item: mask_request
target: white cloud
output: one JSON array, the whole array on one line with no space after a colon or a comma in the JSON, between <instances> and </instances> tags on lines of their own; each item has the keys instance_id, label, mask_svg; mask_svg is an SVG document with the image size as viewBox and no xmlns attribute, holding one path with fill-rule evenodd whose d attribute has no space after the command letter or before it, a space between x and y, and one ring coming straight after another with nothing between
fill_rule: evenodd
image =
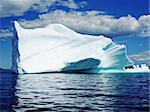
<instances>
[{"instance_id":1,"label":"white cloud","mask_svg":"<svg viewBox=\"0 0 150 112\"><path fill-rule=\"evenodd\" d=\"M75 3L75 1L73 0L69 0L65 1L59 0L59 5L60 5L70 8L75 9L79 9L77 8L83 7L87 5L87 2L85 1L80 2L79 4Z\"/></svg>"},{"instance_id":2,"label":"white cloud","mask_svg":"<svg viewBox=\"0 0 150 112\"><path fill-rule=\"evenodd\" d=\"M102 14L105 12L98 11L94 11L78 12L74 11L70 12L66 12L61 10L55 10L55 11L40 15L38 19L31 21L22 20L21 24L25 27L28 28L32 28L41 27L46 25L49 23L59 23L64 25L76 31L81 33L96 34L101 34L109 36L116 36L133 34L134 33L139 29L140 25L137 19L129 15L130 16L121 17L117 19L112 16Z\"/></svg>"},{"instance_id":3,"label":"white cloud","mask_svg":"<svg viewBox=\"0 0 150 112\"><path fill-rule=\"evenodd\" d=\"M12 37L13 36L13 32L8 29L1 29L0 32L0 38L7 37Z\"/></svg>"},{"instance_id":4,"label":"white cloud","mask_svg":"<svg viewBox=\"0 0 150 112\"><path fill-rule=\"evenodd\" d=\"M76 9L82 7L86 5L86 2L85 1L78 3L77 3L73 0L67 0L61 1L63 0L0 0L0 17L18 16L23 15L23 13L29 10L34 10L40 12L47 12L50 6L55 5L53 4L58 5L64 6L66 7Z\"/></svg>"},{"instance_id":5,"label":"white cloud","mask_svg":"<svg viewBox=\"0 0 150 112\"><path fill-rule=\"evenodd\" d=\"M140 29L139 35L144 36L149 36L150 38L150 15L144 15L142 16L141 16L138 20L140 24L141 28Z\"/></svg>"},{"instance_id":6,"label":"white cloud","mask_svg":"<svg viewBox=\"0 0 150 112\"><path fill-rule=\"evenodd\" d=\"M49 9L49 7L56 3L58 0L43 0L45 1L41 0L33 0L33 4L31 4L31 10L34 10L40 12L47 12Z\"/></svg>"},{"instance_id":7,"label":"white cloud","mask_svg":"<svg viewBox=\"0 0 150 112\"><path fill-rule=\"evenodd\" d=\"M129 56L131 60L132 60L136 63L140 64L144 63L150 65L150 50L147 50L138 54L134 54Z\"/></svg>"},{"instance_id":8,"label":"white cloud","mask_svg":"<svg viewBox=\"0 0 150 112\"><path fill-rule=\"evenodd\" d=\"M143 37L150 37L150 15L145 15L141 16L138 20L130 15L118 18L114 18L113 16L107 15L106 16L105 12L99 11L97 11L76 12L76 11L67 12L60 10L56 10L45 14L39 15L39 19L37 19L32 21L28 21L24 20L22 23L23 26L27 28L34 28L43 26L48 24L49 23L58 23L63 24L68 27L76 31L81 33L96 34L98 35L101 34L109 36L115 36L130 35L134 34ZM76 3L75 0L63 0L65 1L59 0L0 0L0 17L18 16L23 15L23 13L29 10L34 10L38 12L46 12L48 11L50 6L54 5L59 6L59 5L70 8L75 9L77 9L86 5L87 5L87 2L85 1L80 2Z\"/></svg>"},{"instance_id":9,"label":"white cloud","mask_svg":"<svg viewBox=\"0 0 150 112\"><path fill-rule=\"evenodd\" d=\"M23 12L27 11L31 6L32 3L33 5L34 1L35 0L0 0L0 15L1 17L14 16L18 16L23 14Z\"/></svg>"}]
</instances>

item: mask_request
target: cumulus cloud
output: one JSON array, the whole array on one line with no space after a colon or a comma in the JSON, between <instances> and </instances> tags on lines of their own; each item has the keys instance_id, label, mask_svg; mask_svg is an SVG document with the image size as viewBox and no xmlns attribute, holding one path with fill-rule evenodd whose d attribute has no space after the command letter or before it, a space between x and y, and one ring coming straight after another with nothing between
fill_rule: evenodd
<instances>
[{"instance_id":1,"label":"cumulus cloud","mask_svg":"<svg viewBox=\"0 0 150 112\"><path fill-rule=\"evenodd\" d=\"M59 5L74 9L77 9L86 5L86 2L85 1L78 3L77 3L73 0L64 0L62 3L62 0L0 0L0 17L18 16L23 15L23 13L29 10L34 10L40 12L47 12L49 9L49 7L55 4L55 5Z\"/></svg>"},{"instance_id":2,"label":"cumulus cloud","mask_svg":"<svg viewBox=\"0 0 150 112\"><path fill-rule=\"evenodd\" d=\"M144 15L142 16L141 16L138 20L140 24L141 28L140 33L139 31L139 35L146 37L144 36L150 36L150 15Z\"/></svg>"},{"instance_id":3,"label":"cumulus cloud","mask_svg":"<svg viewBox=\"0 0 150 112\"><path fill-rule=\"evenodd\" d=\"M131 60L133 60L135 63L140 64L145 63L149 65L150 65L150 50L147 50L138 54L134 54L129 56Z\"/></svg>"},{"instance_id":4,"label":"cumulus cloud","mask_svg":"<svg viewBox=\"0 0 150 112\"><path fill-rule=\"evenodd\" d=\"M109 36L117 36L133 34L134 33L139 29L140 25L139 21L135 18L129 15L130 16L126 16L118 18L114 18L113 16L107 15L103 12L99 11L93 11L79 12L75 11L67 12L60 10L56 10L45 14L39 15L39 19L38 19L31 21L22 20L21 24L26 28L32 28L41 27L46 25L49 23L59 23L64 25L78 32L83 33L94 34L98 35L101 34Z\"/></svg>"},{"instance_id":5,"label":"cumulus cloud","mask_svg":"<svg viewBox=\"0 0 150 112\"><path fill-rule=\"evenodd\" d=\"M54 10L56 11L47 12L49 13L39 15L39 19L37 19L30 21L22 20L21 24L25 27L28 28L32 28L41 27L46 25L50 23L59 23L64 25L78 32L82 33L99 35L102 34L108 36L116 36L133 35L131 34L137 35L143 37L150 37L150 15L144 15L137 19L129 15L130 16L125 16L118 18L112 17L114 16L107 15L102 11L87 11L83 12L73 11L67 12L60 10ZM87 5L87 2L85 1L80 2L76 3L75 0L43 0L0 0L0 17L18 16L23 15L23 13L29 10L33 10L39 12L46 12L48 11L50 6L54 5L58 6L62 6L74 9L77 9L86 5Z\"/></svg>"},{"instance_id":6,"label":"cumulus cloud","mask_svg":"<svg viewBox=\"0 0 150 112\"><path fill-rule=\"evenodd\" d=\"M33 5L34 1L35 0L0 0L0 15L1 17L14 16L22 15L23 13L24 12L28 10L30 7L32 3Z\"/></svg>"}]
</instances>

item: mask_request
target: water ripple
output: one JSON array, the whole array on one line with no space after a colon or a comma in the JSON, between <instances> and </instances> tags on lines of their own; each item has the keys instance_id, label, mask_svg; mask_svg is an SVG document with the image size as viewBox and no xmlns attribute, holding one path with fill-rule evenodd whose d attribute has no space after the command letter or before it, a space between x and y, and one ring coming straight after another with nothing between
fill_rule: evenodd
<instances>
[{"instance_id":1,"label":"water ripple","mask_svg":"<svg viewBox=\"0 0 150 112\"><path fill-rule=\"evenodd\" d=\"M72 111L75 112L80 111L87 112L91 111L98 112L102 111L107 112L115 111L120 112L142 112L149 111L149 83L150 79L149 74L96 74L98 75L92 74L30 74L26 75L12 76L12 74L2 74L0 80L0 112L10 111L11 112L15 111L28 112L49 112L53 111L68 112Z\"/></svg>"}]
</instances>

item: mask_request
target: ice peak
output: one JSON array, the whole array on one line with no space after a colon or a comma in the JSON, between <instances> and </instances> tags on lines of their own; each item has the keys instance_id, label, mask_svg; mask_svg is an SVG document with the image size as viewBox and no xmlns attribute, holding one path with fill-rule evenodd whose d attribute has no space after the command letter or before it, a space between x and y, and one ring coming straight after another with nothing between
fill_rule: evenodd
<instances>
[{"instance_id":1,"label":"ice peak","mask_svg":"<svg viewBox=\"0 0 150 112\"><path fill-rule=\"evenodd\" d=\"M14 21L15 30L16 29L20 29L18 30L22 29L22 28L18 22L16 21Z\"/></svg>"},{"instance_id":2,"label":"ice peak","mask_svg":"<svg viewBox=\"0 0 150 112\"><path fill-rule=\"evenodd\" d=\"M56 23L52 23L47 25L49 26L47 27L59 28L64 28L65 30L65 28L69 29L69 28L62 24Z\"/></svg>"}]
</instances>

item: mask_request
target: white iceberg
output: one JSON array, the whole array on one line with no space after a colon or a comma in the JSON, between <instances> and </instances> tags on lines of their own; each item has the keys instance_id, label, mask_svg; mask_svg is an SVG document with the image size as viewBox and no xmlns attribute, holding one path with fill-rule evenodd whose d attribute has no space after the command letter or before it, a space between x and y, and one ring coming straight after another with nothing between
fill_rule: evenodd
<instances>
[{"instance_id":1,"label":"white iceberg","mask_svg":"<svg viewBox=\"0 0 150 112\"><path fill-rule=\"evenodd\" d=\"M86 72L98 72L102 70L123 70L124 67L127 66L133 65L133 63L127 56L126 46L124 45L117 45L109 38L102 36L98 36L86 35L78 33L60 24L50 24L42 28L30 29L26 29L22 27L19 23L15 21L14 23L16 31L15 34L13 41L13 53L12 70L13 72L22 73L31 73L54 72L70 72L68 71L75 72L81 72L79 71Z\"/></svg>"}]
</instances>

